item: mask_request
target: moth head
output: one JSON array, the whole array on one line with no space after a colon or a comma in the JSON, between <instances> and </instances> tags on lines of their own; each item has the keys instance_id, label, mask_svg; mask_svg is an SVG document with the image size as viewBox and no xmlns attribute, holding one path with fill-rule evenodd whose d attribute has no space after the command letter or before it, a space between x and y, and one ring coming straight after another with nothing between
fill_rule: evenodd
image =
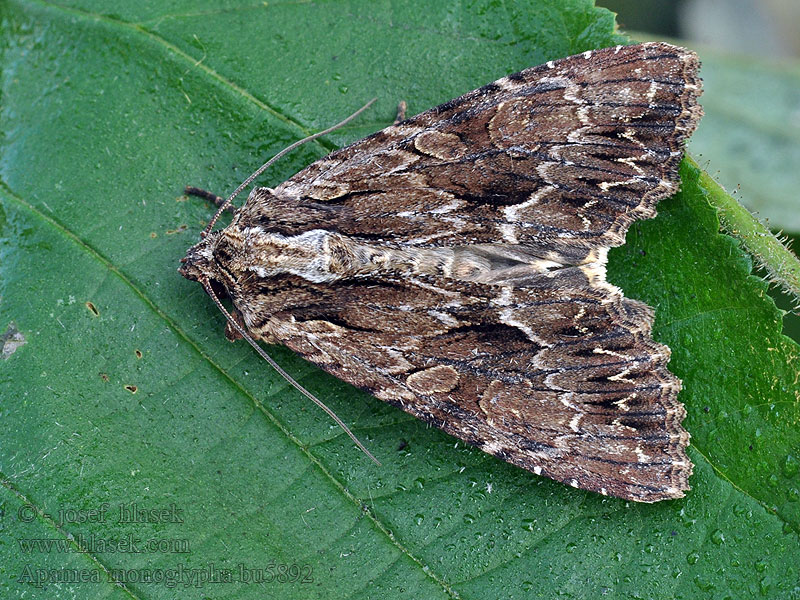
<instances>
[{"instance_id":1,"label":"moth head","mask_svg":"<svg viewBox=\"0 0 800 600\"><path fill-rule=\"evenodd\" d=\"M224 231L214 231L188 250L185 257L181 259L182 266L177 271L183 276L191 281L208 282L212 286L219 297L233 296L232 291L236 286L236 282L229 269L230 256L220 248Z\"/></svg>"}]
</instances>

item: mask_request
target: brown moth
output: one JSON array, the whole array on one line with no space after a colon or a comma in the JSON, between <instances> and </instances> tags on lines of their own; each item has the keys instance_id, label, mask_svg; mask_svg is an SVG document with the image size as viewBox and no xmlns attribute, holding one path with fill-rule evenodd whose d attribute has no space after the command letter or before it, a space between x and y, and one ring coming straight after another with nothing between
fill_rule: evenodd
<instances>
[{"instance_id":1,"label":"brown moth","mask_svg":"<svg viewBox=\"0 0 800 600\"><path fill-rule=\"evenodd\" d=\"M523 468L579 488L641 502L683 497L693 467L685 452L690 436L681 424L686 412L677 398L681 381L666 369L671 350L651 338L653 310L606 281L607 249L623 244L631 222L655 216L657 201L677 192L682 148L702 115L697 56L667 43L647 43L590 51L513 74L373 134L314 163L275 188L255 188L227 228L212 232L187 252L181 274L203 283L208 293L230 297L234 309L226 330L230 339L248 335L270 344L283 344L330 373L491 454Z\"/></svg>"}]
</instances>

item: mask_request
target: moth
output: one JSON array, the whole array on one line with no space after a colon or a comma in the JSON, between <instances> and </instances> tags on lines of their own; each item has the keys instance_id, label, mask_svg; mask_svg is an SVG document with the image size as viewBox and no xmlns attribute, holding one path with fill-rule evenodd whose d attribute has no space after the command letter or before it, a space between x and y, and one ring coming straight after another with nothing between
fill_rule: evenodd
<instances>
[{"instance_id":1,"label":"moth","mask_svg":"<svg viewBox=\"0 0 800 600\"><path fill-rule=\"evenodd\" d=\"M677 192L684 143L701 118L699 64L695 53L664 43L645 43L586 52L515 73L382 130L318 160L275 188L256 187L225 229L212 231L187 251L180 273L202 284L228 318L227 335L283 345L336 376L486 452L525 469L575 487L644 503L683 496L693 467L685 451L690 437L681 423L687 413L677 397L682 382L667 370L671 350L650 337L654 311L606 281L607 250L623 244L631 222L655 217L657 201ZM217 298L229 297L233 308L229 314Z\"/></svg>"}]
</instances>

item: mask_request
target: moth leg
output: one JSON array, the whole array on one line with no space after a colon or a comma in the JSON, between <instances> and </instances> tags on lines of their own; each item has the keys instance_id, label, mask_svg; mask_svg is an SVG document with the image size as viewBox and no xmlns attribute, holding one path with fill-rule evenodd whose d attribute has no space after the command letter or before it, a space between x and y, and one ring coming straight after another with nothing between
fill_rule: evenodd
<instances>
[{"instance_id":1,"label":"moth leg","mask_svg":"<svg viewBox=\"0 0 800 600\"><path fill-rule=\"evenodd\" d=\"M233 327L230 322L226 321L225 332L225 337L231 342L235 341L243 337L239 331ZM236 309L234 309L231 315L240 327L245 328L247 327L240 312Z\"/></svg>"},{"instance_id":2,"label":"moth leg","mask_svg":"<svg viewBox=\"0 0 800 600\"><path fill-rule=\"evenodd\" d=\"M397 111L397 115L395 120L393 124L397 124L406 119L407 103L402 99L398 104Z\"/></svg>"},{"instance_id":3,"label":"moth leg","mask_svg":"<svg viewBox=\"0 0 800 600\"><path fill-rule=\"evenodd\" d=\"M202 198L210 201L219 207L224 203L224 199L209 191L191 186L186 186L184 190L185 194ZM228 205L225 209L233 215L237 213L237 208L232 205Z\"/></svg>"}]
</instances>

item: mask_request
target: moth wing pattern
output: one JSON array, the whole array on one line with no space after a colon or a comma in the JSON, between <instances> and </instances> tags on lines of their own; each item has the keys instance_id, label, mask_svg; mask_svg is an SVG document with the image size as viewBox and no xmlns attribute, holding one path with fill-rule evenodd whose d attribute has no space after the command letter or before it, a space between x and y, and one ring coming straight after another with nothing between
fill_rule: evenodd
<instances>
[{"instance_id":1,"label":"moth wing pattern","mask_svg":"<svg viewBox=\"0 0 800 600\"><path fill-rule=\"evenodd\" d=\"M625 232L633 220L654 217L656 201L678 191L678 169L685 139L692 133L703 111L696 101L701 89L696 54L662 42L591 51L531 68L503 78L376 133L319 160L275 188L274 195L295 207L327 205L329 212L318 215L342 233L358 238L365 232L402 245L423 247L481 243L551 242L552 248L574 254L576 246L616 246L624 243ZM282 215L269 215L279 224Z\"/></svg>"},{"instance_id":2,"label":"moth wing pattern","mask_svg":"<svg viewBox=\"0 0 800 600\"><path fill-rule=\"evenodd\" d=\"M516 73L372 135L317 161L274 189L257 188L215 244L214 256L236 271L234 253L250 253L238 268L237 283L228 292L248 329L261 340L285 345L331 373L504 460L576 487L646 503L683 496L693 467L685 452L690 437L681 424L686 412L677 397L681 382L666 369L671 351L651 338L653 311L604 280L607 248L621 244L632 221L655 216L656 201L677 191L682 147L700 119L698 64L695 54L665 43L648 43L587 52Z\"/></svg>"},{"instance_id":3,"label":"moth wing pattern","mask_svg":"<svg viewBox=\"0 0 800 600\"><path fill-rule=\"evenodd\" d=\"M671 352L650 338L652 311L644 304L589 284L578 286L576 273L564 272L552 278L545 275L523 287L455 283L440 286L397 283L389 289L375 289L371 280L338 286L329 306L322 306L330 296L324 286L311 285L303 296L308 305L276 312L266 328L271 336L332 374L495 456L534 472L583 489L645 502L681 495L692 467L684 451L689 436L680 424L686 413L676 398L681 382L665 368ZM296 292L289 287L275 298L275 306ZM561 285L571 286L566 297Z\"/></svg>"}]
</instances>

